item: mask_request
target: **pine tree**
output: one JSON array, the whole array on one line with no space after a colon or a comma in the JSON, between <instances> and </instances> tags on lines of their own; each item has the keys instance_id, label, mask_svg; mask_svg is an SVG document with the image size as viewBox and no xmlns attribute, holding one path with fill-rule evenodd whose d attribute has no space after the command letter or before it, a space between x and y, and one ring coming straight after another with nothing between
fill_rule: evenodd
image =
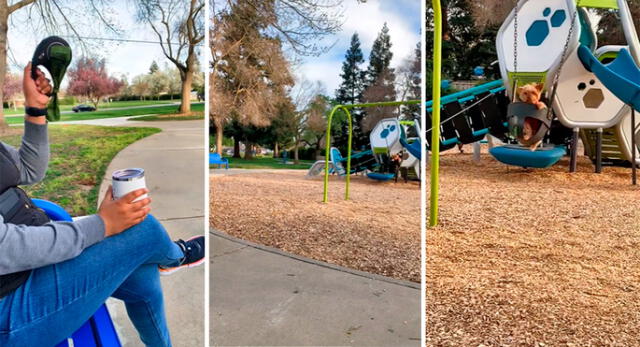
<instances>
[{"instance_id":1,"label":"pine tree","mask_svg":"<svg viewBox=\"0 0 640 347\"><path fill-rule=\"evenodd\" d=\"M367 102L375 102L396 101L395 79L396 81L395 69L391 68L390 64L393 57L391 50L392 45L387 24L385 23L381 31L374 42L370 55L366 78L367 87L364 93L364 100ZM367 114L363 116L362 125L368 141L368 134L382 118L398 117L397 107L377 107L367 109Z\"/></svg>"},{"instance_id":2,"label":"pine tree","mask_svg":"<svg viewBox=\"0 0 640 347\"><path fill-rule=\"evenodd\" d=\"M149 69L149 74L151 75L158 71L159 71L159 67L156 61L154 60L151 65Z\"/></svg>"},{"instance_id":3,"label":"pine tree","mask_svg":"<svg viewBox=\"0 0 640 347\"><path fill-rule=\"evenodd\" d=\"M373 85L377 80L380 75L382 75L385 70L389 69L392 74L394 73L394 69L390 68L390 63L393 56L391 49L392 45L387 24L385 22L382 29L378 35L373 44L369 59L369 65L367 71L367 86Z\"/></svg>"},{"instance_id":4,"label":"pine tree","mask_svg":"<svg viewBox=\"0 0 640 347\"><path fill-rule=\"evenodd\" d=\"M345 55L345 61L343 62L341 75L342 81L340 86L336 91L336 104L356 104L362 102L365 80L365 73L361 67L364 62L363 54L360 45L359 35L355 32L351 39L351 44ZM362 109L352 109L351 113L353 121L353 139L352 148L357 151L362 147L365 136L360 125L362 118ZM343 153L346 151L348 143L348 122L346 119L341 123L340 132L335 134L333 145L339 148Z\"/></svg>"}]
</instances>

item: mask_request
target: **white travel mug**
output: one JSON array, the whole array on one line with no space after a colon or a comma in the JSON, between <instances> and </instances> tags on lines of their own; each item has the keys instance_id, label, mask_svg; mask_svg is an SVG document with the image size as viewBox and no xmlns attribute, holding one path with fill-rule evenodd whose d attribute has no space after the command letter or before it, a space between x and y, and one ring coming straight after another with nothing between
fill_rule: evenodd
<instances>
[{"instance_id":1,"label":"white travel mug","mask_svg":"<svg viewBox=\"0 0 640 347\"><path fill-rule=\"evenodd\" d=\"M113 195L114 199L118 199L132 191L143 188L146 188L145 175L144 169L140 168L128 168L114 171L112 175L112 179ZM148 194L144 194L133 201L137 201L148 197Z\"/></svg>"}]
</instances>

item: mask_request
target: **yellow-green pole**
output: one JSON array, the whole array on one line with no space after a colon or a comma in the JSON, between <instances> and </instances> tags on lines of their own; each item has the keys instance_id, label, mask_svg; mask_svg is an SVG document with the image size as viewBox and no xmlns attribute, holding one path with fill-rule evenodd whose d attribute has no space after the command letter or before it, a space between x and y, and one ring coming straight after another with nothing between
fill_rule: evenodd
<instances>
[{"instance_id":1,"label":"yellow-green pole","mask_svg":"<svg viewBox=\"0 0 640 347\"><path fill-rule=\"evenodd\" d=\"M348 148L348 152L346 172L346 181L345 196L345 200L349 200L349 196L350 176L351 176L350 172L351 166L352 144L352 137L353 129L351 115L347 108L342 107L343 111L346 113L349 123Z\"/></svg>"},{"instance_id":2,"label":"yellow-green pole","mask_svg":"<svg viewBox=\"0 0 640 347\"><path fill-rule=\"evenodd\" d=\"M349 124L348 144L347 163L346 169L347 175L346 179L345 200L350 199L350 173L351 165L353 122L351 116L350 109L358 107L360 108L394 106L419 104L423 104L423 101L419 100L410 100L408 101L395 101L342 105L338 105L334 106L328 117L326 132L325 137L326 141L325 152L325 161L323 199L324 204L328 202L329 163L331 142L331 126L333 117L336 111L340 109L346 114Z\"/></svg>"},{"instance_id":3,"label":"yellow-green pole","mask_svg":"<svg viewBox=\"0 0 640 347\"><path fill-rule=\"evenodd\" d=\"M439 155L440 133L440 117L441 105L440 101L441 93L441 84L442 34L442 14L440 0L432 0L434 15L434 42L432 92L433 97L432 114L431 165L430 200L430 212L429 227L435 227L438 222L438 205L439 173Z\"/></svg>"},{"instance_id":4,"label":"yellow-green pole","mask_svg":"<svg viewBox=\"0 0 640 347\"><path fill-rule=\"evenodd\" d=\"M328 191L329 169L329 163L331 143L331 128L332 120L333 116L337 110L342 106L338 105L333 108L329 115L328 119L326 132L325 139L325 160L324 179L323 200L324 204L328 202Z\"/></svg>"}]
</instances>

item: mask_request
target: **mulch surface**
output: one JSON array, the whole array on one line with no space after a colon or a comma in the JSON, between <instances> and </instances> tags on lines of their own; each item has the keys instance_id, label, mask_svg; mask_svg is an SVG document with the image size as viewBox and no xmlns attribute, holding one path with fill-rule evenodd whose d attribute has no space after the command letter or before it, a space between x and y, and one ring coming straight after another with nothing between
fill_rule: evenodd
<instances>
[{"instance_id":1,"label":"mulch surface","mask_svg":"<svg viewBox=\"0 0 640 347\"><path fill-rule=\"evenodd\" d=\"M531 170L506 167L484 153L480 163L474 163L470 154L453 153L441 157L440 222L438 227L427 231L427 346L632 346L640 343L640 187L630 186L630 168L605 167L602 174L595 174L591 163L585 156L579 159L578 173L569 174L567 160L549 169Z\"/></svg>"},{"instance_id":2,"label":"mulch surface","mask_svg":"<svg viewBox=\"0 0 640 347\"><path fill-rule=\"evenodd\" d=\"M351 200L344 201L344 180L337 177L331 177L329 187L329 204L322 203L323 182L321 177L305 180L305 170L275 170L271 172L260 172L210 177L211 201L210 224L213 228L239 238L273 247L295 254L359 270L416 282L420 282L420 188L418 182L400 183L388 182L384 183L376 182L361 176L351 178Z\"/></svg>"}]
</instances>

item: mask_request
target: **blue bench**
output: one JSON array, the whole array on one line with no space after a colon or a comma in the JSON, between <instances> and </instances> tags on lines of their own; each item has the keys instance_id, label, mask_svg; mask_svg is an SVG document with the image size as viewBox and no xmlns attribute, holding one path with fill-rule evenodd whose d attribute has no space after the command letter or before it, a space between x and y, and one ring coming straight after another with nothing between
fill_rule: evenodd
<instances>
[{"instance_id":1,"label":"blue bench","mask_svg":"<svg viewBox=\"0 0 640 347\"><path fill-rule=\"evenodd\" d=\"M227 158L223 158L217 153L210 153L209 156L209 165L218 165L218 168L221 168L221 165L225 165L225 169L228 169L228 165L229 163Z\"/></svg>"},{"instance_id":2,"label":"blue bench","mask_svg":"<svg viewBox=\"0 0 640 347\"><path fill-rule=\"evenodd\" d=\"M78 347L120 347L122 346L119 340L117 333L105 304L103 304L94 314L90 319L86 322L66 340L55 346L58 347L67 347L71 346ZM37 199L33 199L33 202L47 214L52 221L72 221L71 216L61 207L49 201ZM73 344L68 343L70 339Z\"/></svg>"}]
</instances>

